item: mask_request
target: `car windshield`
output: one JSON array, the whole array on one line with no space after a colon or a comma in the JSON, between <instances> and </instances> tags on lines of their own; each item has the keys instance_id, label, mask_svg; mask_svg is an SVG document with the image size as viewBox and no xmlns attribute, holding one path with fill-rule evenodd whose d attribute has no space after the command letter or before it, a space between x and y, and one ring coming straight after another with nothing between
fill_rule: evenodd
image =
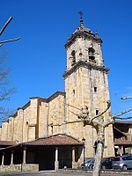
<instances>
[{"instance_id":1,"label":"car windshield","mask_svg":"<svg viewBox=\"0 0 132 176\"><path fill-rule=\"evenodd\" d=\"M86 160L85 163L88 163L92 161L92 159L88 159L90 160Z\"/></svg>"}]
</instances>

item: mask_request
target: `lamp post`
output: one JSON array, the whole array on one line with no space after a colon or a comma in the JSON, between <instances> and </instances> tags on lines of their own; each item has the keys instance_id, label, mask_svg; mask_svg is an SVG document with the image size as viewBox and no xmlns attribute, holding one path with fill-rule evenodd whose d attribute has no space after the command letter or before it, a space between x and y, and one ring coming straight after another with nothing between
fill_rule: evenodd
<instances>
[{"instance_id":1,"label":"lamp post","mask_svg":"<svg viewBox=\"0 0 132 176\"><path fill-rule=\"evenodd\" d=\"M85 164L85 138L82 138L82 141L84 145L83 148L83 161Z\"/></svg>"}]
</instances>

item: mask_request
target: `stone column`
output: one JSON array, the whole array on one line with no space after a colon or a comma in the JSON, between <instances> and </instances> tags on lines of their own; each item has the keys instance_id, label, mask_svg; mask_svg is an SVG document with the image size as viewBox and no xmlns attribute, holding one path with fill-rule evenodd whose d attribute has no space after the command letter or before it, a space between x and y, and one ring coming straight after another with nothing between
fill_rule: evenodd
<instances>
[{"instance_id":1,"label":"stone column","mask_svg":"<svg viewBox=\"0 0 132 176\"><path fill-rule=\"evenodd\" d=\"M26 164L26 148L24 148L23 151L23 160L22 164Z\"/></svg>"},{"instance_id":2,"label":"stone column","mask_svg":"<svg viewBox=\"0 0 132 176\"><path fill-rule=\"evenodd\" d=\"M13 159L14 155L12 151L11 154L11 163L9 164L13 165Z\"/></svg>"},{"instance_id":3,"label":"stone column","mask_svg":"<svg viewBox=\"0 0 132 176\"><path fill-rule=\"evenodd\" d=\"M75 147L73 147L72 150L72 168L76 168L75 155Z\"/></svg>"},{"instance_id":4,"label":"stone column","mask_svg":"<svg viewBox=\"0 0 132 176\"><path fill-rule=\"evenodd\" d=\"M2 153L2 161L1 165L4 165L4 153Z\"/></svg>"},{"instance_id":5,"label":"stone column","mask_svg":"<svg viewBox=\"0 0 132 176\"><path fill-rule=\"evenodd\" d=\"M123 146L120 146L120 156L124 155L123 154Z\"/></svg>"},{"instance_id":6,"label":"stone column","mask_svg":"<svg viewBox=\"0 0 132 176\"><path fill-rule=\"evenodd\" d=\"M130 149L130 153L132 154L132 146Z\"/></svg>"},{"instance_id":7,"label":"stone column","mask_svg":"<svg viewBox=\"0 0 132 176\"><path fill-rule=\"evenodd\" d=\"M56 147L55 152L55 170L58 170L59 168L58 153L58 147Z\"/></svg>"}]
</instances>

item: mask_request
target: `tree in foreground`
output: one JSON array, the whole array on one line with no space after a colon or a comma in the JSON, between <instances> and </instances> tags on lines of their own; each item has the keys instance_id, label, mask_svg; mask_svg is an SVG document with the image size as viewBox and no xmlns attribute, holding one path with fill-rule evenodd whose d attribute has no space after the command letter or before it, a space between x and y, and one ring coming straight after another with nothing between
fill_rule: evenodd
<instances>
[{"instance_id":1,"label":"tree in foreground","mask_svg":"<svg viewBox=\"0 0 132 176\"><path fill-rule=\"evenodd\" d=\"M109 126L110 125L115 123L115 119L117 119L119 117L120 120L120 116L125 114L131 111L132 111L132 108L131 108L120 113L115 115L108 119L104 119L105 114L109 109L111 107L111 103L109 102L107 102L107 108L102 112L98 115L94 117L89 117L89 112L87 107L83 108L82 107L81 113L78 117L84 124L85 125L89 125L96 129L97 135L97 140L95 141L96 145L95 161L94 164L93 172L93 176L100 176L101 165L101 161L103 157L104 148L105 138L104 136L105 132L105 128ZM129 118L131 118L130 116Z\"/></svg>"},{"instance_id":2,"label":"tree in foreground","mask_svg":"<svg viewBox=\"0 0 132 176\"><path fill-rule=\"evenodd\" d=\"M104 148L105 140L105 128L109 126L110 125L114 124L116 119L124 119L124 118L119 117L121 116L131 111L132 111L132 108L126 110L112 116L112 115L107 118L108 110L110 109L111 105L110 101L107 102L107 106L105 110L99 114L93 117L90 117L89 114L89 110L87 106L81 109L78 108L74 106L67 104L65 105L70 106L81 111L80 115L75 113L71 111L71 113L72 113L78 117L78 120L72 121L66 121L61 124L57 124L53 125L52 123L52 126L61 126L61 125L74 123L81 122L85 125L83 126L89 125L96 129L97 135L97 140L95 142L96 146L95 155L95 159L93 171L93 176L100 176L101 166L101 161L103 157ZM129 119L132 118L132 117L126 117L125 119Z\"/></svg>"},{"instance_id":3,"label":"tree in foreground","mask_svg":"<svg viewBox=\"0 0 132 176\"><path fill-rule=\"evenodd\" d=\"M0 118L2 119L9 114L9 112L5 107L3 102L6 102L4 101L9 100L10 94L14 92L15 89L13 88L8 88L8 86L7 86L9 82L8 82L7 78L8 78L9 73L8 69L5 68L5 60L6 60L5 56L1 56L0 61ZM10 17L6 22L2 28L1 28L0 32L0 36L1 36L13 18L14 17ZM4 45L6 43L13 42L18 40L21 38L15 38L11 39L3 40L1 41L0 39L0 47Z\"/></svg>"}]
</instances>

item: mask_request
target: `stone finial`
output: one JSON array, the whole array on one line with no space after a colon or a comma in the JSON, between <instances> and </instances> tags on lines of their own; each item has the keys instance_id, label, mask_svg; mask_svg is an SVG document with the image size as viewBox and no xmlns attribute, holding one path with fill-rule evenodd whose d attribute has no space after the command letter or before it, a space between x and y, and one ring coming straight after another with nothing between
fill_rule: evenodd
<instances>
[{"instance_id":1,"label":"stone finial","mask_svg":"<svg viewBox=\"0 0 132 176\"><path fill-rule=\"evenodd\" d=\"M95 38L100 38L98 32L95 33Z\"/></svg>"}]
</instances>

